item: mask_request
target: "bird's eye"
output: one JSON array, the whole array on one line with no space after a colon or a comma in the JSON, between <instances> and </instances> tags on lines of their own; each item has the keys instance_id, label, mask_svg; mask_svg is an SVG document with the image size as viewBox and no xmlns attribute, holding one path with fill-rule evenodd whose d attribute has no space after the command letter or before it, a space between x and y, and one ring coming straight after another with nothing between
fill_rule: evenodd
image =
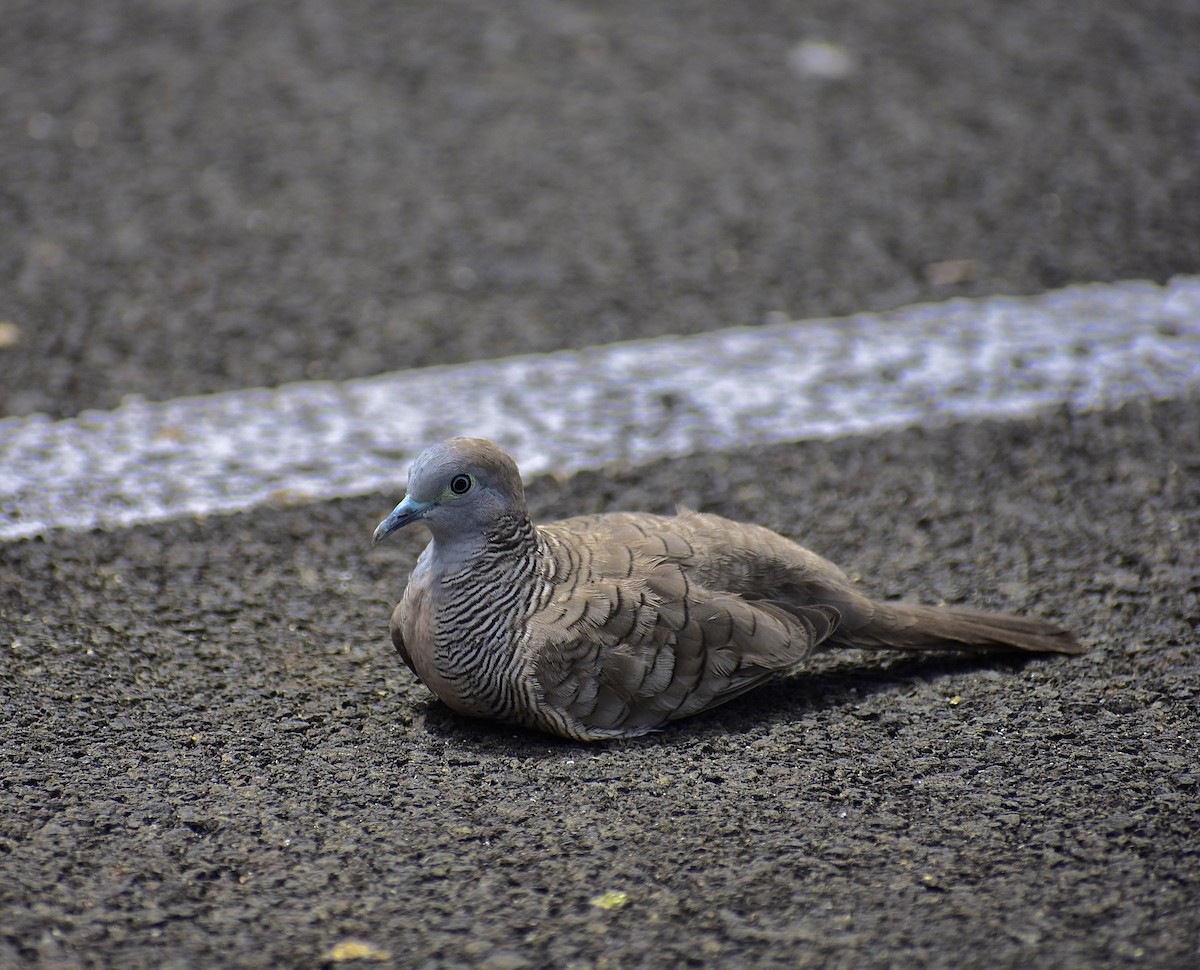
<instances>
[{"instance_id":1,"label":"bird's eye","mask_svg":"<svg viewBox=\"0 0 1200 970\"><path fill-rule=\"evenodd\" d=\"M470 490L472 484L472 480L469 475L463 474L458 474L451 479L449 487L451 492L456 495L463 495Z\"/></svg>"}]
</instances>

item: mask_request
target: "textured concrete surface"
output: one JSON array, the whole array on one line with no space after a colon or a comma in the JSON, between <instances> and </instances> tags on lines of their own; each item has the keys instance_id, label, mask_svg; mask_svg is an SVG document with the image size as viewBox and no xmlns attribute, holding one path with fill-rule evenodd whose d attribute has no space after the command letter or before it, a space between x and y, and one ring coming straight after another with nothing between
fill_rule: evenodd
<instances>
[{"instance_id":1,"label":"textured concrete surface","mask_svg":"<svg viewBox=\"0 0 1200 970\"><path fill-rule=\"evenodd\" d=\"M1071 624L1095 649L1084 658L1028 662L831 658L806 677L634 744L584 748L460 720L429 700L386 645L387 616L418 550L417 537L371 552L368 536L395 494L0 545L0 967L629 966L1194 967L1200 960L1197 739L1200 734L1200 401L1180 401L710 454L532 484L539 516L625 507L664 511L679 502L772 525L836 559L880 593L1032 611ZM1030 292L1074 281L1167 277L1200 269L1200 91L1194 65L1200 10L1194 2L830 3L258 3L17 0L6 5L0 43L0 413L69 416L140 393L150 399L760 322L776 310L795 318L872 309L958 294Z\"/></svg>"}]
</instances>

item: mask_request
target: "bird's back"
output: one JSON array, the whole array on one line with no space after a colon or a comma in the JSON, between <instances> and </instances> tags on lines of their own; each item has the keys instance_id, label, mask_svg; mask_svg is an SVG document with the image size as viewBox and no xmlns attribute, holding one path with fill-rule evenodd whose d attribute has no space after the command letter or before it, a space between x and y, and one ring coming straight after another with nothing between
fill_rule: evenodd
<instances>
[{"instance_id":1,"label":"bird's back","mask_svg":"<svg viewBox=\"0 0 1200 970\"><path fill-rule=\"evenodd\" d=\"M851 582L837 566L794 542L764 527L736 522L717 515L682 509L674 516L618 512L568 518L541 527L541 531L569 536L571 542L583 547L631 550L644 557L677 563L703 588L761 599L772 599L772 594L807 584L844 587Z\"/></svg>"}]
</instances>

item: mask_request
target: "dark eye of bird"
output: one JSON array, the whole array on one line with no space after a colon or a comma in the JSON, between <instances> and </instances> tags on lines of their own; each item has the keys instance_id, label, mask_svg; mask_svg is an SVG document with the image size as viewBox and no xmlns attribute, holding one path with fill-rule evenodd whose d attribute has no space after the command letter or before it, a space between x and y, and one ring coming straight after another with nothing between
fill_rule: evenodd
<instances>
[{"instance_id":1,"label":"dark eye of bird","mask_svg":"<svg viewBox=\"0 0 1200 970\"><path fill-rule=\"evenodd\" d=\"M465 474L460 474L453 477L450 483L450 490L456 495L462 495L469 491L472 483L470 477Z\"/></svg>"}]
</instances>

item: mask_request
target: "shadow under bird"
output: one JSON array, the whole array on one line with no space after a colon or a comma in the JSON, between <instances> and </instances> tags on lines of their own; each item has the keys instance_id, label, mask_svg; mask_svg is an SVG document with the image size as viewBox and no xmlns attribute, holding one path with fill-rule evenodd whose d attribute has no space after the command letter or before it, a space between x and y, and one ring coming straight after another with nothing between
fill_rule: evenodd
<instances>
[{"instance_id":1,"label":"shadow under bird","mask_svg":"<svg viewBox=\"0 0 1200 970\"><path fill-rule=\"evenodd\" d=\"M837 647L910 650L1000 649L1075 654L1086 651L1070 632L1046 621L1006 614L871 600L833 563L766 528L682 509L675 517L633 513L600 514L535 525L530 518L518 469L511 458L488 440L460 436L423 451L412 466L407 495L374 532L375 543L418 521L433 533L391 618L391 637L405 663L444 702L461 714L509 722L583 742L635 736L722 704L768 681L799 674L813 650Z\"/></svg>"}]
</instances>

